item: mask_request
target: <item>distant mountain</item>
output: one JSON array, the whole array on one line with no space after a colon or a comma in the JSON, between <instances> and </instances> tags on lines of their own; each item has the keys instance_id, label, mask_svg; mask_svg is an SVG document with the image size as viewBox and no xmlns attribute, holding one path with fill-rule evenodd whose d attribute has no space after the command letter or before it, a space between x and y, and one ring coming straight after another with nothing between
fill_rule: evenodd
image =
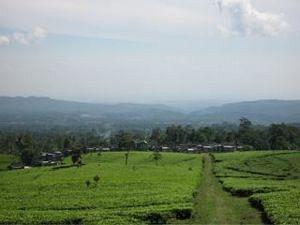
<instances>
[{"instance_id":1,"label":"distant mountain","mask_svg":"<svg viewBox=\"0 0 300 225\"><path fill-rule=\"evenodd\" d=\"M175 121L184 116L184 114L175 111L170 107L164 105L154 104L150 105L144 104L133 104L129 103L113 104L103 104L85 103L69 101L57 100L46 97L0 97L0 122L12 122L17 121L26 122L34 120L34 121L39 120L40 122L44 119L49 120L53 120L59 123L68 121L79 122L91 121L98 122L108 121L116 122L145 121L164 122L168 121L170 122Z\"/></svg>"},{"instance_id":2,"label":"distant mountain","mask_svg":"<svg viewBox=\"0 0 300 225\"><path fill-rule=\"evenodd\" d=\"M177 108L160 104L134 104L130 103L112 104L99 104L57 100L45 97L0 97L0 125L17 125L21 124L32 125L45 125L49 126L54 125L87 125L100 124L112 127L118 125L117 127L127 127L133 124L143 128L153 127L158 125L163 126L175 123L180 124L186 124L205 125L221 123L225 122L230 123L238 123L241 117L246 117L255 123L264 124L283 122L290 123L300 123L300 100L263 100L247 102L242 102L225 104L217 107L211 107L189 113ZM194 108L201 108L201 106L197 107Z\"/></svg>"},{"instance_id":3,"label":"distant mountain","mask_svg":"<svg viewBox=\"0 0 300 225\"><path fill-rule=\"evenodd\" d=\"M206 99L208 100L202 99L198 99L200 100L190 100L172 101L164 101L163 104L174 108L174 110L179 111L186 113L191 113L191 112L203 110L209 107L214 107L223 105L224 103L228 103L228 101L221 101L213 99Z\"/></svg>"},{"instance_id":4,"label":"distant mountain","mask_svg":"<svg viewBox=\"0 0 300 225\"><path fill-rule=\"evenodd\" d=\"M86 103L70 101L59 100L53 99L46 97L0 97L0 113L26 113L47 112L70 113L84 113L94 115L100 115L112 113L140 113L148 111L146 110L155 111L167 111L172 108L164 105L158 104L150 104L152 105L144 104L123 103L115 104L106 104Z\"/></svg>"},{"instance_id":5,"label":"distant mountain","mask_svg":"<svg viewBox=\"0 0 300 225\"><path fill-rule=\"evenodd\" d=\"M230 122L237 123L240 117L245 117L256 123L262 124L277 123L283 122L290 123L296 123L300 122L300 100L260 100L256 101L252 101L233 103L225 104L221 106L217 107L212 107L202 110L191 113L190 116L193 121L201 121L205 123L213 123Z\"/></svg>"}]
</instances>

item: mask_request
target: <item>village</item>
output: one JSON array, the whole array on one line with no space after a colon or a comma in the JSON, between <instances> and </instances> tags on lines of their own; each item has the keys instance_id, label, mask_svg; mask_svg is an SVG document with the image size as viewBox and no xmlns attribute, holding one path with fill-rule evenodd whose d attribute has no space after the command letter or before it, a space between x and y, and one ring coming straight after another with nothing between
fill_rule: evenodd
<instances>
[{"instance_id":1,"label":"village","mask_svg":"<svg viewBox=\"0 0 300 225\"><path fill-rule=\"evenodd\" d=\"M64 158L68 157L79 158L82 154L95 153L101 154L102 152L133 151L147 151L170 152L178 152L196 154L208 152L230 152L238 150L243 150L243 146L238 145L222 144L215 144L217 143L203 145L201 144L182 144L169 146L167 145L158 146L149 144L147 141L143 140L143 141L134 141L134 147L130 149L122 148L113 145L105 146L82 147L79 149L64 149L61 151L46 152L42 152L33 162L32 166L36 167L41 166L55 166L63 164ZM11 169L25 169L30 167L26 166L20 162L14 162L8 167Z\"/></svg>"},{"instance_id":2,"label":"village","mask_svg":"<svg viewBox=\"0 0 300 225\"><path fill-rule=\"evenodd\" d=\"M243 147L239 145L219 144L208 144L204 145L200 144L182 144L169 146L167 145L158 146L149 144L147 141L143 140L143 141L134 141L134 147L130 149L122 148L114 145L104 146L82 147L79 149L64 149L61 151L46 152L42 152L33 162L32 166L36 167L43 166L55 166L63 164L64 158L68 157L72 157L79 158L82 154L95 153L101 154L102 152L133 151L147 151L170 152L178 152L195 154L199 153L210 152L230 152L238 150L243 150ZM23 169L30 168L29 166L25 166L22 162L13 162L9 167L9 169Z\"/></svg>"}]
</instances>

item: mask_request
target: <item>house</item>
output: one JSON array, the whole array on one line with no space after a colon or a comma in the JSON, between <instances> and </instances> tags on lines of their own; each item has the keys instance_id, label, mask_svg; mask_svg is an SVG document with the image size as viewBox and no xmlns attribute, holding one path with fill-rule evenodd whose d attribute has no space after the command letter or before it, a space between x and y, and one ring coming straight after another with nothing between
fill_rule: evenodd
<instances>
[{"instance_id":1,"label":"house","mask_svg":"<svg viewBox=\"0 0 300 225\"><path fill-rule=\"evenodd\" d=\"M66 157L70 156L72 154L72 150L70 149L67 149L63 150L63 156Z\"/></svg>"},{"instance_id":2,"label":"house","mask_svg":"<svg viewBox=\"0 0 300 225\"><path fill-rule=\"evenodd\" d=\"M88 147L86 148L84 153L90 153L95 151L95 148L91 147Z\"/></svg>"},{"instance_id":3,"label":"house","mask_svg":"<svg viewBox=\"0 0 300 225\"><path fill-rule=\"evenodd\" d=\"M214 146L210 145L204 145L203 147L202 145L202 150L205 151L213 151L214 150Z\"/></svg>"},{"instance_id":4,"label":"house","mask_svg":"<svg viewBox=\"0 0 300 225\"><path fill-rule=\"evenodd\" d=\"M187 151L189 153L195 153L197 150L198 149L192 148L188 148Z\"/></svg>"},{"instance_id":5,"label":"house","mask_svg":"<svg viewBox=\"0 0 300 225\"><path fill-rule=\"evenodd\" d=\"M223 145L223 150L226 151L234 151L236 148L236 146L230 145Z\"/></svg>"},{"instance_id":6,"label":"house","mask_svg":"<svg viewBox=\"0 0 300 225\"><path fill-rule=\"evenodd\" d=\"M61 159L59 160L63 159L63 153L60 151L55 151L54 153L56 158Z\"/></svg>"},{"instance_id":7,"label":"house","mask_svg":"<svg viewBox=\"0 0 300 225\"><path fill-rule=\"evenodd\" d=\"M196 145L197 150L200 151L204 148L203 147L201 144L197 144L199 145Z\"/></svg>"},{"instance_id":8,"label":"house","mask_svg":"<svg viewBox=\"0 0 300 225\"><path fill-rule=\"evenodd\" d=\"M237 146L237 150L242 151L240 150L244 150L244 147L242 146Z\"/></svg>"},{"instance_id":9,"label":"house","mask_svg":"<svg viewBox=\"0 0 300 225\"><path fill-rule=\"evenodd\" d=\"M138 150L148 150L149 148L148 142L145 140L141 140L143 141L136 141L134 142L135 146L135 149Z\"/></svg>"},{"instance_id":10,"label":"house","mask_svg":"<svg viewBox=\"0 0 300 225\"><path fill-rule=\"evenodd\" d=\"M61 164L63 160L64 156L64 154L63 153L59 151L56 151L52 153L41 153L41 154L37 160L35 160L34 165L37 166L43 166L54 165Z\"/></svg>"},{"instance_id":11,"label":"house","mask_svg":"<svg viewBox=\"0 0 300 225\"><path fill-rule=\"evenodd\" d=\"M161 146L160 149L162 151L170 151L170 147L166 146Z\"/></svg>"}]
</instances>

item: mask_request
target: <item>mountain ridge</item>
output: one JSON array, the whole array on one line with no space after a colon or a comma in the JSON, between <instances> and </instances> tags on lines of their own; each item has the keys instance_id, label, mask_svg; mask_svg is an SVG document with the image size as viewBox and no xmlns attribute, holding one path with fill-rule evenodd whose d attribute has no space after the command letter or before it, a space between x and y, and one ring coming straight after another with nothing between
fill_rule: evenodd
<instances>
[{"instance_id":1,"label":"mountain ridge","mask_svg":"<svg viewBox=\"0 0 300 225\"><path fill-rule=\"evenodd\" d=\"M191 112L182 112L176 107L163 104L118 103L108 104L110 103L92 103L53 99L48 97L38 97L34 96L26 97L19 97L0 96L0 109L1 121L7 121L6 116L11 120L17 117L19 121L26 120L26 115L37 115L41 116L51 114L58 114L77 117L85 116L91 118L100 118L113 121L118 120L141 122L150 121L164 123L178 123L213 124L225 122L233 123L237 123L240 117L246 117L256 123L262 124L286 122L291 123L300 123L300 100L265 99L253 101L245 101L228 103L218 106L208 107L204 109Z\"/></svg>"}]
</instances>

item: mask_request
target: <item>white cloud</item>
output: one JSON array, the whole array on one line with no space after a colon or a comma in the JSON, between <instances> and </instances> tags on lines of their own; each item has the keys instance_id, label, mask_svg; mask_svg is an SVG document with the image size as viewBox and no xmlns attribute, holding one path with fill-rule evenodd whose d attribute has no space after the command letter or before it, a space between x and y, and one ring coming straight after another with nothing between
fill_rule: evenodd
<instances>
[{"instance_id":1,"label":"white cloud","mask_svg":"<svg viewBox=\"0 0 300 225\"><path fill-rule=\"evenodd\" d=\"M37 20L41 26L47 28L48 33L59 34L100 37L133 40L148 39L164 36L188 35L203 34L207 34L206 30L212 28L215 18L210 16L207 8L211 0L198 1L190 0L185 1L163 0L94 0L28 0L24 1L16 0L0 0L0 26L17 29L23 29L28 30ZM214 13L215 9L213 6L209 9Z\"/></svg>"},{"instance_id":2,"label":"white cloud","mask_svg":"<svg viewBox=\"0 0 300 225\"><path fill-rule=\"evenodd\" d=\"M0 0L0 28L19 29L29 31L36 25L36 21L51 34L56 34L74 36L118 39L136 41L153 41L174 38L190 38L197 39L205 37L219 37L219 33L216 29L217 25L222 25L221 30L229 35L233 33L246 35L251 34L276 35L286 28L286 23L280 14L266 13L262 10L258 11L257 9L266 9L271 12L280 10L285 13L287 19L296 33L300 33L299 14L297 10L299 7L299 0L291 0L287 1L277 0L250 0L238 0L150 0L39 0ZM221 14L217 12L214 2L218 2L220 9L223 9ZM43 32L36 32L41 35Z\"/></svg>"},{"instance_id":3,"label":"white cloud","mask_svg":"<svg viewBox=\"0 0 300 225\"><path fill-rule=\"evenodd\" d=\"M36 27L33 31L31 35L32 35L32 38L37 38L37 39L41 38L45 38L46 36L46 30L44 30L44 29L40 27Z\"/></svg>"},{"instance_id":4,"label":"white cloud","mask_svg":"<svg viewBox=\"0 0 300 225\"><path fill-rule=\"evenodd\" d=\"M289 26L287 22L283 19L283 14L276 14L267 12L263 12L259 11L252 5L250 0L216 0L217 4L219 8L220 12L228 16L228 20L224 22L223 25L218 27L221 32L226 35L231 35L254 36L277 36L285 32Z\"/></svg>"},{"instance_id":5,"label":"white cloud","mask_svg":"<svg viewBox=\"0 0 300 225\"><path fill-rule=\"evenodd\" d=\"M0 36L0 46L3 45L8 45L10 43L10 39L6 36Z\"/></svg>"},{"instance_id":6,"label":"white cloud","mask_svg":"<svg viewBox=\"0 0 300 225\"><path fill-rule=\"evenodd\" d=\"M28 35L23 33L14 33L11 38L11 40L19 43L22 44L26 45L29 44L29 40L30 42Z\"/></svg>"},{"instance_id":7,"label":"white cloud","mask_svg":"<svg viewBox=\"0 0 300 225\"><path fill-rule=\"evenodd\" d=\"M10 35L2 36L0 36L0 45L5 45L13 43L17 43L25 45L27 45L39 39L45 38L46 36L46 32L43 28L39 27L36 27L33 31L29 32L16 32Z\"/></svg>"}]
</instances>

